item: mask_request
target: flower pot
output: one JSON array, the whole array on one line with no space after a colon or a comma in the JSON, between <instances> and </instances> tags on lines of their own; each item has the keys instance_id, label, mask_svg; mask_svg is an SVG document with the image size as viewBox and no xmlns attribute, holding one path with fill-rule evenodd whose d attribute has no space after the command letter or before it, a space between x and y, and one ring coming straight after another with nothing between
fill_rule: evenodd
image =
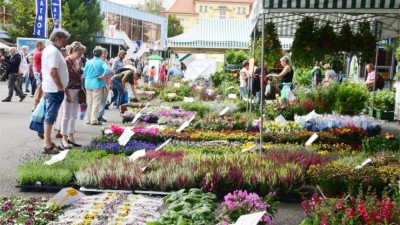
<instances>
[{"instance_id":1,"label":"flower pot","mask_svg":"<svg viewBox=\"0 0 400 225\"><path fill-rule=\"evenodd\" d=\"M394 111L389 111L379 110L379 114L377 111L377 117L378 119L390 121L394 121Z\"/></svg>"}]
</instances>

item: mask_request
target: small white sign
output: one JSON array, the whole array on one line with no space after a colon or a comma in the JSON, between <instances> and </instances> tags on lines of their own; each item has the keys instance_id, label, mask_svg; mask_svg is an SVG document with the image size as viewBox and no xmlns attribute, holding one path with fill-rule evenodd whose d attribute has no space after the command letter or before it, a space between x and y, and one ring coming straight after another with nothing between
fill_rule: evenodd
<instances>
[{"instance_id":1,"label":"small white sign","mask_svg":"<svg viewBox=\"0 0 400 225\"><path fill-rule=\"evenodd\" d=\"M133 124L137 122L140 117L142 116L142 114L140 111L138 114L137 112L134 118L131 123L133 123Z\"/></svg>"},{"instance_id":2,"label":"small white sign","mask_svg":"<svg viewBox=\"0 0 400 225\"><path fill-rule=\"evenodd\" d=\"M154 150L156 151L160 150L172 141L172 138L170 138L157 148Z\"/></svg>"},{"instance_id":3,"label":"small white sign","mask_svg":"<svg viewBox=\"0 0 400 225\"><path fill-rule=\"evenodd\" d=\"M69 151L70 150L65 150L56 155L52 156L53 157L49 160L44 162L45 165L51 165L57 162L64 160Z\"/></svg>"},{"instance_id":4,"label":"small white sign","mask_svg":"<svg viewBox=\"0 0 400 225\"><path fill-rule=\"evenodd\" d=\"M180 88L181 87L181 83L174 83L174 87L176 88Z\"/></svg>"},{"instance_id":5,"label":"small white sign","mask_svg":"<svg viewBox=\"0 0 400 225\"><path fill-rule=\"evenodd\" d=\"M236 99L237 97L237 95L235 94L228 94L228 99Z\"/></svg>"},{"instance_id":6,"label":"small white sign","mask_svg":"<svg viewBox=\"0 0 400 225\"><path fill-rule=\"evenodd\" d=\"M145 107L141 110L141 113L144 113L147 109L149 107L149 103L147 103Z\"/></svg>"},{"instance_id":7,"label":"small white sign","mask_svg":"<svg viewBox=\"0 0 400 225\"><path fill-rule=\"evenodd\" d=\"M362 163L354 168L355 169L360 169L369 163L373 161L369 158L367 159Z\"/></svg>"},{"instance_id":8,"label":"small white sign","mask_svg":"<svg viewBox=\"0 0 400 225\"><path fill-rule=\"evenodd\" d=\"M257 225L263 216L263 215L267 213L264 211L265 212L261 212L244 215L240 216L234 225Z\"/></svg>"},{"instance_id":9,"label":"small white sign","mask_svg":"<svg viewBox=\"0 0 400 225\"><path fill-rule=\"evenodd\" d=\"M79 200L86 195L78 191L73 188L64 188L55 195L48 203L55 203L58 207L60 206L64 206L69 205Z\"/></svg>"},{"instance_id":10,"label":"small white sign","mask_svg":"<svg viewBox=\"0 0 400 225\"><path fill-rule=\"evenodd\" d=\"M231 86L227 88L229 90L234 88L235 87Z\"/></svg>"},{"instance_id":11,"label":"small white sign","mask_svg":"<svg viewBox=\"0 0 400 225\"><path fill-rule=\"evenodd\" d=\"M219 115L222 116L227 112L228 112L230 108L229 107L225 107L220 113Z\"/></svg>"},{"instance_id":12,"label":"small white sign","mask_svg":"<svg viewBox=\"0 0 400 225\"><path fill-rule=\"evenodd\" d=\"M194 102L194 98L192 97L184 97L184 102Z\"/></svg>"},{"instance_id":13,"label":"small white sign","mask_svg":"<svg viewBox=\"0 0 400 225\"><path fill-rule=\"evenodd\" d=\"M186 121L175 131L178 133L179 133L183 130L188 126L189 126L189 123L190 122Z\"/></svg>"},{"instance_id":14,"label":"small white sign","mask_svg":"<svg viewBox=\"0 0 400 225\"><path fill-rule=\"evenodd\" d=\"M176 93L168 93L167 96L171 98L176 96Z\"/></svg>"},{"instance_id":15,"label":"small white sign","mask_svg":"<svg viewBox=\"0 0 400 225\"><path fill-rule=\"evenodd\" d=\"M151 163L155 160L157 159L155 158L153 158L153 159L149 161L149 162L145 167L141 168L142 172L146 172L145 171Z\"/></svg>"},{"instance_id":16,"label":"small white sign","mask_svg":"<svg viewBox=\"0 0 400 225\"><path fill-rule=\"evenodd\" d=\"M194 114L188 121L188 123L190 123L194 120L195 116Z\"/></svg>"},{"instance_id":17,"label":"small white sign","mask_svg":"<svg viewBox=\"0 0 400 225\"><path fill-rule=\"evenodd\" d=\"M129 159L132 163L133 162L139 158L145 156L146 154L146 150L144 149L140 150L138 150L134 152L130 157L129 155Z\"/></svg>"},{"instance_id":18,"label":"small white sign","mask_svg":"<svg viewBox=\"0 0 400 225\"><path fill-rule=\"evenodd\" d=\"M276 122L280 123L284 125L288 124L288 121L281 115L279 115L279 116L275 118L275 122Z\"/></svg>"},{"instance_id":19,"label":"small white sign","mask_svg":"<svg viewBox=\"0 0 400 225\"><path fill-rule=\"evenodd\" d=\"M254 151L260 149L261 145L262 144L258 144L253 146L252 146L248 148L244 149L241 151L242 153L247 152Z\"/></svg>"},{"instance_id":20,"label":"small white sign","mask_svg":"<svg viewBox=\"0 0 400 225\"><path fill-rule=\"evenodd\" d=\"M214 93L214 91L210 89L207 89L206 92L209 96L212 96Z\"/></svg>"},{"instance_id":21,"label":"small white sign","mask_svg":"<svg viewBox=\"0 0 400 225\"><path fill-rule=\"evenodd\" d=\"M128 128L125 128L123 133L122 134L118 139L118 143L122 146L124 146L129 142L130 138L134 135L134 130L133 132L131 127L126 127Z\"/></svg>"},{"instance_id":22,"label":"small white sign","mask_svg":"<svg viewBox=\"0 0 400 225\"><path fill-rule=\"evenodd\" d=\"M314 133L308 140L305 144L306 146L310 146L318 137L318 134Z\"/></svg>"}]
</instances>

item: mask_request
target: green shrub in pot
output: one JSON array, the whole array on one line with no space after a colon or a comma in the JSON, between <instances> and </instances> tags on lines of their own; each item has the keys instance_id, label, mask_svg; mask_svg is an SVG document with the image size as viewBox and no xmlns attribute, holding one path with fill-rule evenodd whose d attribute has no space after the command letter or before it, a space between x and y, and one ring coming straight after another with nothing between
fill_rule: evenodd
<instances>
[{"instance_id":1,"label":"green shrub in pot","mask_svg":"<svg viewBox=\"0 0 400 225\"><path fill-rule=\"evenodd\" d=\"M339 87L336 93L335 110L341 114L348 115L356 115L360 113L365 107L369 97L369 94L367 88L358 84L354 83L342 83Z\"/></svg>"}]
</instances>

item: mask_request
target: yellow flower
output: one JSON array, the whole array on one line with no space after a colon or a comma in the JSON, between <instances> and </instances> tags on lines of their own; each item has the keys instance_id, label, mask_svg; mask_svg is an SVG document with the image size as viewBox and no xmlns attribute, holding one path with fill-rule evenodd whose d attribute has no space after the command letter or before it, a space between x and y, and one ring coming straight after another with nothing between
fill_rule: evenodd
<instances>
[{"instance_id":1,"label":"yellow flower","mask_svg":"<svg viewBox=\"0 0 400 225\"><path fill-rule=\"evenodd\" d=\"M394 135L392 134L386 133L385 137L387 138L385 139L390 139L394 137Z\"/></svg>"},{"instance_id":2,"label":"yellow flower","mask_svg":"<svg viewBox=\"0 0 400 225\"><path fill-rule=\"evenodd\" d=\"M329 154L329 151L325 150L320 150L319 152L318 150L318 154L323 156L324 155L325 155Z\"/></svg>"}]
</instances>

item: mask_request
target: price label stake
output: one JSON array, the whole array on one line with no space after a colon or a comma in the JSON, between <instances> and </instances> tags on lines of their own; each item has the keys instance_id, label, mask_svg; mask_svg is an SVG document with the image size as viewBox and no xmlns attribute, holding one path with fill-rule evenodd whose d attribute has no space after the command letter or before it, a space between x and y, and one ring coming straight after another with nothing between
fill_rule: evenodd
<instances>
[{"instance_id":1,"label":"price label stake","mask_svg":"<svg viewBox=\"0 0 400 225\"><path fill-rule=\"evenodd\" d=\"M315 133L314 133L305 144L306 146L310 146L318 137L319 136Z\"/></svg>"},{"instance_id":2,"label":"price label stake","mask_svg":"<svg viewBox=\"0 0 400 225\"><path fill-rule=\"evenodd\" d=\"M228 112L230 108L229 107L225 107L220 113L219 115L222 116Z\"/></svg>"},{"instance_id":3,"label":"price label stake","mask_svg":"<svg viewBox=\"0 0 400 225\"><path fill-rule=\"evenodd\" d=\"M124 146L129 142L130 138L134 135L134 130L133 132L131 127L126 127L128 128L125 128L123 133L122 134L118 139L118 143L122 146Z\"/></svg>"},{"instance_id":4,"label":"price label stake","mask_svg":"<svg viewBox=\"0 0 400 225\"><path fill-rule=\"evenodd\" d=\"M52 156L53 157L49 160L44 162L45 165L51 165L57 162L64 160L69 151L70 150L65 150L56 155Z\"/></svg>"},{"instance_id":5,"label":"price label stake","mask_svg":"<svg viewBox=\"0 0 400 225\"><path fill-rule=\"evenodd\" d=\"M244 215L240 216L234 225L257 225L262 217L263 217L266 212L264 211L265 212L261 212Z\"/></svg>"},{"instance_id":6,"label":"price label stake","mask_svg":"<svg viewBox=\"0 0 400 225\"><path fill-rule=\"evenodd\" d=\"M130 157L129 155L129 159L132 163L133 162L139 158L145 156L146 154L146 150L144 149L140 150L138 150L134 152Z\"/></svg>"},{"instance_id":7,"label":"price label stake","mask_svg":"<svg viewBox=\"0 0 400 225\"><path fill-rule=\"evenodd\" d=\"M159 151L160 150L172 141L172 138L170 138L157 148L156 147L155 151Z\"/></svg>"}]
</instances>

